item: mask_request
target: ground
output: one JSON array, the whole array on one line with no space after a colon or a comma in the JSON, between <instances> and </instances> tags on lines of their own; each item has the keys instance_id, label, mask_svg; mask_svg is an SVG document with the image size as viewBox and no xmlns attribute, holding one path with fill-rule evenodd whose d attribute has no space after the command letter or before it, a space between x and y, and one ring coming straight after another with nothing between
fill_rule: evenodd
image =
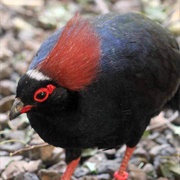
<instances>
[{"instance_id":1,"label":"ground","mask_svg":"<svg viewBox=\"0 0 180 180\"><path fill-rule=\"evenodd\" d=\"M69 1L65 0L60 1L56 0L49 1L45 0L18 0L14 1L10 0L2 0L0 6L1 19L0 40L1 44L0 57L0 179L31 180L29 179L56 180L64 172L66 165L64 161L64 149L58 148L45 144L38 136L30 126L25 114L10 122L8 116L9 110L13 102L16 86L19 79L26 71L30 62L41 44L49 35L57 29L63 26L73 15L77 11L85 17L106 13L110 11L115 11L120 13L124 13L132 11L139 11L147 15L151 18L159 22L176 36L178 42L180 42L180 1L174 0L165 1L161 0L89 0L85 1L81 0L73 0ZM162 113L152 120L136 150L129 164L128 169L130 173L129 179L136 180L152 180L156 179L161 180L174 180L180 179L180 171L178 155L179 147L180 118L177 112L167 111ZM118 169L125 149L124 145L123 147L106 151L94 149L90 149L84 150L81 163L75 172L72 179L91 180L107 180L112 179L113 172Z\"/></svg>"}]
</instances>

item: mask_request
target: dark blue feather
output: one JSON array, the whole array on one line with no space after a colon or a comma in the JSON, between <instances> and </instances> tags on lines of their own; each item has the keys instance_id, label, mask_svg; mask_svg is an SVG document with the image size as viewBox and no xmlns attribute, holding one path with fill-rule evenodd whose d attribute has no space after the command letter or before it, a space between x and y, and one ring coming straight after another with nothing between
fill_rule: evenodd
<instances>
[{"instance_id":1,"label":"dark blue feather","mask_svg":"<svg viewBox=\"0 0 180 180\"><path fill-rule=\"evenodd\" d=\"M54 33L45 41L43 43L38 51L36 55L32 61L29 67L29 71L31 69L35 69L39 63L41 63L47 56L53 48L60 36L62 32L62 29L57 30L55 33Z\"/></svg>"}]
</instances>

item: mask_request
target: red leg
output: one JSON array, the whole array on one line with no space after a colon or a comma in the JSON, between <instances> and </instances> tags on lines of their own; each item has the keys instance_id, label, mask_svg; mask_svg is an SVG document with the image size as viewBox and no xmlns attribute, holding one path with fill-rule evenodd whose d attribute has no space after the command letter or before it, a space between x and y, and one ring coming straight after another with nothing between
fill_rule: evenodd
<instances>
[{"instance_id":1,"label":"red leg","mask_svg":"<svg viewBox=\"0 0 180 180\"><path fill-rule=\"evenodd\" d=\"M65 172L62 177L61 180L70 180L72 175L74 172L80 160L80 157L76 159L69 163L67 167Z\"/></svg>"},{"instance_id":2,"label":"red leg","mask_svg":"<svg viewBox=\"0 0 180 180\"><path fill-rule=\"evenodd\" d=\"M130 159L132 155L135 148L136 147L131 148L127 147L126 150L125 154L120 167L119 171L115 172L114 175L115 180L127 180L128 176L128 173L126 171L127 166Z\"/></svg>"}]
</instances>

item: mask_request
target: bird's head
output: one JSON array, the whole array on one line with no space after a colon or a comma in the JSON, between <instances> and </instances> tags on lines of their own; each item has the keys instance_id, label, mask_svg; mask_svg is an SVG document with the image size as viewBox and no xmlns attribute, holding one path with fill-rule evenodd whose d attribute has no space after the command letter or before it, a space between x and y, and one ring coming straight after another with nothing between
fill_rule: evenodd
<instances>
[{"instance_id":1,"label":"bird's head","mask_svg":"<svg viewBox=\"0 0 180 180\"><path fill-rule=\"evenodd\" d=\"M68 97L68 93L67 89L64 88L55 83L52 79L37 70L29 70L26 74L22 76L18 83L16 97L13 105L10 112L10 119L13 119L20 115L20 114L30 112L35 112L39 111L39 112L52 110L56 108L57 104L61 104L61 105L63 109L64 103Z\"/></svg>"},{"instance_id":2,"label":"bird's head","mask_svg":"<svg viewBox=\"0 0 180 180\"><path fill-rule=\"evenodd\" d=\"M68 92L76 92L81 90L85 88L92 83L97 74L99 68L101 55L100 40L93 26L88 21L83 19L77 14L66 24L66 25L63 29L58 35L52 36L46 40L40 48L36 56L31 63L29 71L21 78L18 84L16 98L13 106L10 113L10 120L16 117L22 113L30 112L49 111L56 107L57 103L62 103L62 108L64 106L63 102L68 96ZM57 107L61 107L61 105Z\"/></svg>"}]
</instances>

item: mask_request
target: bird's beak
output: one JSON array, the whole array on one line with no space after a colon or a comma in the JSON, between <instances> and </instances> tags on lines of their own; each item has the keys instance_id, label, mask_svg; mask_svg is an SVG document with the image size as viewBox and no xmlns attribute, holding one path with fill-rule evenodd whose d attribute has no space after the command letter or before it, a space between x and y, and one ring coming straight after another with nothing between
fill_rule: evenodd
<instances>
[{"instance_id":1,"label":"bird's beak","mask_svg":"<svg viewBox=\"0 0 180 180\"><path fill-rule=\"evenodd\" d=\"M10 111L9 118L10 120L14 119L20 115L20 114L25 113L29 111L30 111L33 106L32 105L28 105L24 106L24 103L18 98L16 98Z\"/></svg>"},{"instance_id":2,"label":"bird's beak","mask_svg":"<svg viewBox=\"0 0 180 180\"><path fill-rule=\"evenodd\" d=\"M29 105L24 106L24 103L20 100L22 99L16 98L10 111L9 118L10 120L14 119L20 115L20 114L25 113L31 110L31 108L35 107L37 106Z\"/></svg>"},{"instance_id":3,"label":"bird's beak","mask_svg":"<svg viewBox=\"0 0 180 180\"><path fill-rule=\"evenodd\" d=\"M21 114L21 110L23 109L24 105L22 101L18 98L16 98L10 111L9 118L11 120L15 118Z\"/></svg>"}]
</instances>

